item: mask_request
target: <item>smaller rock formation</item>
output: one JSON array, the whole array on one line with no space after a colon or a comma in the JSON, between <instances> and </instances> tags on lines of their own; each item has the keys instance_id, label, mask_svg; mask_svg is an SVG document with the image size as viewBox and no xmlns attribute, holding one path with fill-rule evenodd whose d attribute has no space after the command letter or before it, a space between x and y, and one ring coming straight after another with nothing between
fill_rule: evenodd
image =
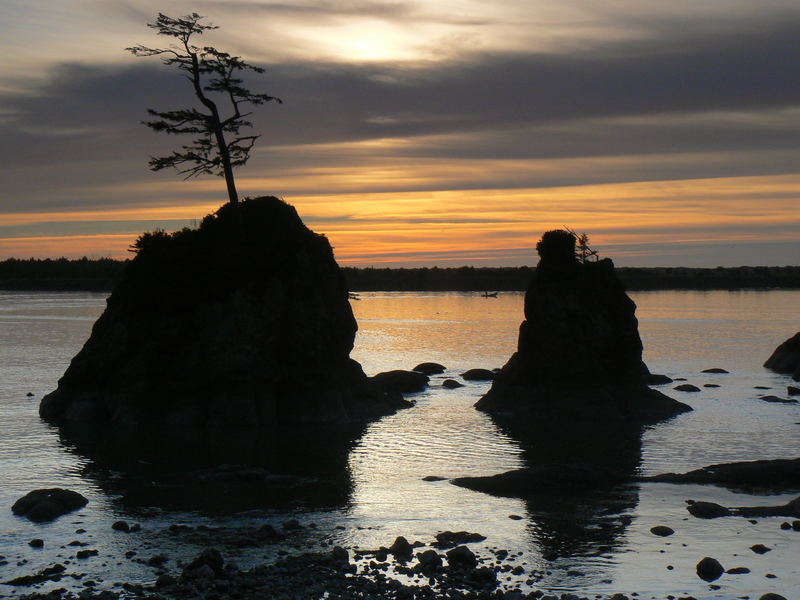
<instances>
[{"instance_id":1,"label":"smaller rock formation","mask_svg":"<svg viewBox=\"0 0 800 600\"><path fill-rule=\"evenodd\" d=\"M569 419L627 419L641 423L654 422L690 410L690 407L648 387L646 382L650 374L642 359L642 344L639 336L634 303L626 294L610 259L582 263L576 258L574 233L558 230L545 233L537 247L541 259L525 297L524 320L520 327L518 349L496 377L490 390L476 405L478 409L494 414L538 418L563 417Z\"/></svg>"},{"instance_id":2,"label":"smaller rock formation","mask_svg":"<svg viewBox=\"0 0 800 600\"><path fill-rule=\"evenodd\" d=\"M791 338L779 345L763 366L778 373L791 375L795 381L800 381L800 331Z\"/></svg>"},{"instance_id":3,"label":"smaller rock formation","mask_svg":"<svg viewBox=\"0 0 800 600\"><path fill-rule=\"evenodd\" d=\"M12 507L12 513L25 517L34 522L44 522L51 521L62 515L81 509L88 503L88 499L79 493L74 491L60 488L46 488L32 491L16 501Z\"/></svg>"}]
</instances>

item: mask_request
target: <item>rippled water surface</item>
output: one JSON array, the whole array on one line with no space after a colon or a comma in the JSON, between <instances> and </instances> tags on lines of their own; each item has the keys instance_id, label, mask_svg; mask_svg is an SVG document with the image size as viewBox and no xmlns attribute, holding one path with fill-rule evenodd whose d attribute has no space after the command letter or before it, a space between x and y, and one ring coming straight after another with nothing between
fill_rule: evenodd
<instances>
[{"instance_id":1,"label":"rippled water surface","mask_svg":"<svg viewBox=\"0 0 800 600\"><path fill-rule=\"evenodd\" d=\"M453 486L446 481L426 482L424 476L489 475L520 467L545 455L601 455L613 437L620 466L647 474L691 469L717 462L800 456L800 407L759 401L758 394L785 396L788 379L760 367L776 345L797 331L800 320L800 292L651 292L634 294L647 364L653 372L721 386L690 394L664 389L696 410L632 436L619 432L512 432L471 407L489 386L474 381L457 390L441 389L440 382L473 367L499 368L513 352L522 311L522 294L501 294L496 300L464 293L364 293L352 304L360 326L353 355L369 374L435 360L449 369L424 392L412 396L417 406L353 431L277 435L267 439L188 441L140 436L76 443L37 419L38 402L56 383L104 307L105 295L84 293L0 293L0 557L0 581L73 557L72 540L86 541L101 554L80 564L79 570L109 586L118 580L153 581L153 570L123 557L131 549L144 558L165 551L172 562L194 555L207 542L170 535L168 525L180 522L232 528L284 521L291 516L309 525L286 544L247 549L223 548L243 566L273 558L276 552L333 543L370 548L390 544L397 535L428 543L439 530L470 530L488 536L476 551L499 547L522 553L516 563L550 572L535 587L586 594L639 591L643 596L692 595L698 598L726 598L775 591L793 599L800 584L800 533L780 530L780 518L697 520L684 511L685 499L708 500L730 505L780 504L798 495L758 496L713 487L642 484L581 496L543 496L525 500L493 497ZM290 493L210 489L173 473L179 469L242 460L299 478ZM75 488L91 500L85 509L43 526L12 516L10 505L34 487ZM751 574L722 577L714 590L695 576L694 565L705 555L717 557L725 567L749 566ZM109 528L117 518L143 523L143 533L125 535ZM656 538L648 530L661 523L677 530L671 538ZM758 542L773 548L761 557L748 548ZM33 537L45 539L45 549L33 550L26 544ZM0 585L0 596L16 596L24 591ZM725 367L727 375L700 374L707 367Z\"/></svg>"}]
</instances>

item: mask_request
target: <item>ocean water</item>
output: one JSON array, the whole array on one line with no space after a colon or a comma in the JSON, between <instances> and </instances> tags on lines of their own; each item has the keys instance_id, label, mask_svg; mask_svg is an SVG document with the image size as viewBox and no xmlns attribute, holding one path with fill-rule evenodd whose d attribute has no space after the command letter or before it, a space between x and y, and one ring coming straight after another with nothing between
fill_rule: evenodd
<instances>
[{"instance_id":1,"label":"ocean water","mask_svg":"<svg viewBox=\"0 0 800 600\"><path fill-rule=\"evenodd\" d=\"M487 536L472 547L480 556L500 547L519 554L514 563L543 574L533 588L586 595L639 592L642 597L691 596L698 598L758 597L769 590L793 599L800 588L800 533L780 529L783 518L698 520L686 513L686 499L707 500L733 506L781 504L797 496L800 489L769 497L708 486L644 483L583 495L544 494L527 500L497 498L451 485L446 478L498 473L555 457L604 456L631 474L686 470L720 462L800 456L800 406L760 401L759 394L785 395L790 379L760 367L775 347L800 328L800 291L664 292L634 293L646 361L652 372L720 386L689 395L663 386L665 392L693 406L694 411L638 432L598 430L522 432L499 424L471 407L489 385L473 381L456 390L443 389L440 382L473 367L499 368L515 349L524 296L510 292L491 299L468 293L363 293L352 304L360 326L353 355L369 374L435 360L448 368L426 391L411 396L416 406L354 430L288 432L197 441L142 432L110 439L98 431L66 436L37 417L38 400L51 389L88 336L105 303L104 294L0 292L0 557L0 582L60 562L82 578L62 580L57 586L80 588L87 578L109 587L120 581L153 582L156 570L136 560L166 553L170 571L210 544L243 567L274 559L279 553L319 549L334 544L367 549L390 545L397 535L429 544L437 532L466 530ZM83 493L91 501L84 509L47 524L34 524L11 514L11 503L29 491L40 487L66 487ZM292 476L293 486L248 486L199 480L194 473L221 462L257 464L275 473ZM239 539L251 528L268 522L278 527L291 517L305 525L282 543L250 546ZM725 575L711 586L696 577L694 566L704 555L718 558L725 568L746 566L750 574ZM110 529L118 519L142 524L142 532L127 534ZM98 557L76 560L74 540L99 551ZM216 528L209 532L185 535L169 528L176 524ZM655 525L669 525L677 533L661 539L648 531ZM0 598L22 595L27 589L0 584ZM761 556L749 549L758 542L773 549ZM730 374L701 374L708 367L724 367ZM42 550L27 546L32 537L46 541ZM526 574L504 583L525 585ZM444 481L422 481L428 475L444 477Z\"/></svg>"}]
</instances>

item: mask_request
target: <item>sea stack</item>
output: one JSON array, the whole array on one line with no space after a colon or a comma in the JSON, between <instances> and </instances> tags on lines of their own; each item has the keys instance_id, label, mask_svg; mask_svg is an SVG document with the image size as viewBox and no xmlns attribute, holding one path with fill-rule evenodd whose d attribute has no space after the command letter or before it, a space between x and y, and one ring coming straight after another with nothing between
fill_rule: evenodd
<instances>
[{"instance_id":1,"label":"sea stack","mask_svg":"<svg viewBox=\"0 0 800 600\"><path fill-rule=\"evenodd\" d=\"M406 403L399 396L386 394L370 385L359 363L349 358L357 327L348 299L348 290L327 238L308 229L291 206L274 197L262 197L227 205L205 218L197 229L146 234L137 241L136 252L82 350L76 355L54 391L43 398L39 415L53 423L259 427L300 423L332 423L373 418L390 413Z\"/></svg>"},{"instance_id":2,"label":"sea stack","mask_svg":"<svg viewBox=\"0 0 800 600\"><path fill-rule=\"evenodd\" d=\"M788 339L779 345L763 366L778 373L791 375L794 381L800 381L800 331L792 337Z\"/></svg>"},{"instance_id":3,"label":"sea stack","mask_svg":"<svg viewBox=\"0 0 800 600\"><path fill-rule=\"evenodd\" d=\"M489 392L476 404L476 408L489 413L514 417L613 420L625 419L643 423L655 422L692 409L688 406L648 387L646 383L649 371L642 359L642 343L639 335L634 302L627 296L610 259L594 260L578 260L575 250L576 238L570 231L547 231L537 245L540 261L525 296L524 311L525 320L521 323L517 350L495 378Z\"/></svg>"}]
</instances>

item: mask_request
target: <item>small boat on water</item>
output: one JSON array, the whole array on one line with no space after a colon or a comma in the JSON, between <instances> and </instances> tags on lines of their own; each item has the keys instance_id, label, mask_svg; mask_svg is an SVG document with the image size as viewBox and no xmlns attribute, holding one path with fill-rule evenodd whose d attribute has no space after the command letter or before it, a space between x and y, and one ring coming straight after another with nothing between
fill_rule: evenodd
<instances>
[{"instance_id":1,"label":"small boat on water","mask_svg":"<svg viewBox=\"0 0 800 600\"><path fill-rule=\"evenodd\" d=\"M490 293L487 291L485 291L482 295L482 297L487 298L495 298L498 296L498 292L494 292Z\"/></svg>"}]
</instances>

